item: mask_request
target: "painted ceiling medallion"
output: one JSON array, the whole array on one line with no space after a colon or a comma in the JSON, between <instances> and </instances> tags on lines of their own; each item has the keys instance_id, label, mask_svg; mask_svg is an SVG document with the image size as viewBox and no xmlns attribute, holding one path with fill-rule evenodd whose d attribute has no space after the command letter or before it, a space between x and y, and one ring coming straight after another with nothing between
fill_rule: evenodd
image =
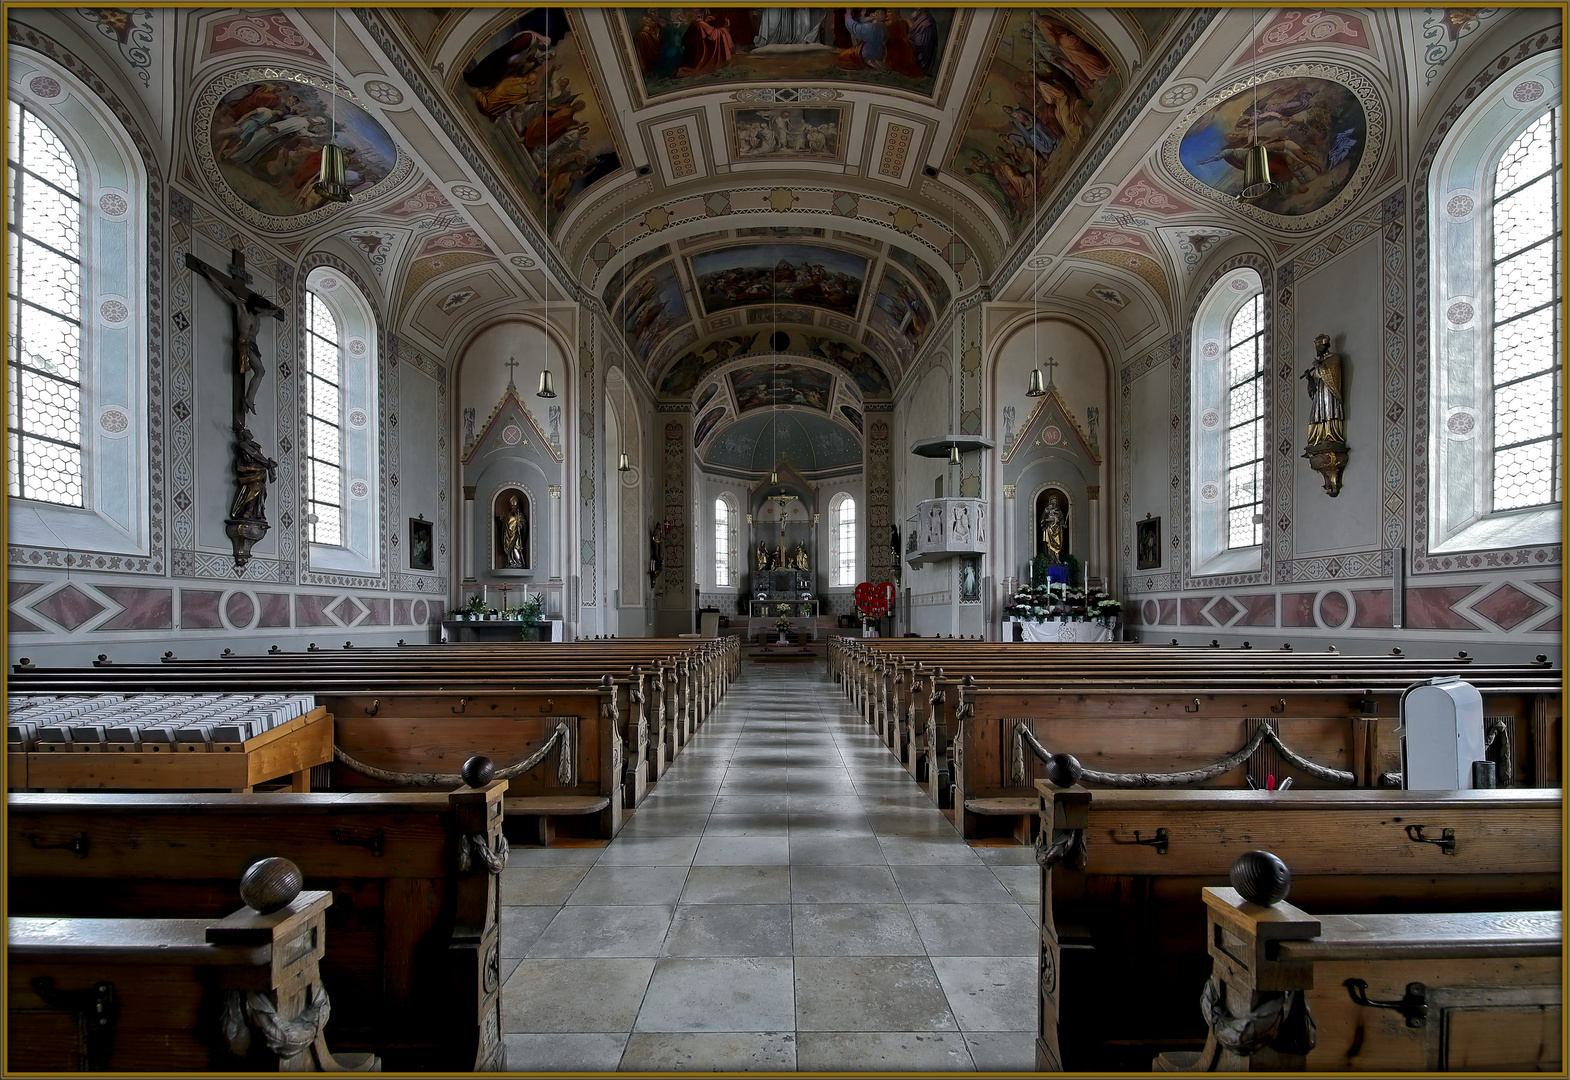
<instances>
[{"instance_id":1,"label":"painted ceiling medallion","mask_svg":"<svg viewBox=\"0 0 1570 1080\"><path fill-rule=\"evenodd\" d=\"M227 72L205 88L197 100L195 141L200 168L212 188L232 211L251 225L277 233L308 228L336 211L338 204L325 202L314 190L324 144L334 139L346 150L349 189L356 196L374 197L401 183L413 169L412 161L351 94L339 88L335 98L328 79L269 66ZM338 132L331 131L335 111Z\"/></svg>"},{"instance_id":2,"label":"painted ceiling medallion","mask_svg":"<svg viewBox=\"0 0 1570 1080\"><path fill-rule=\"evenodd\" d=\"M1162 164L1185 188L1235 212L1280 229L1302 232L1316 228L1338 216L1367 184L1384 146L1386 120L1384 105L1371 81L1352 69L1319 61L1278 66L1262 72L1255 87L1252 78L1236 81L1208 95L1193 106L1162 146ZM1257 202L1241 202L1236 197L1243 184L1243 152L1253 140L1257 98L1258 139L1268 148L1276 192Z\"/></svg>"}]
</instances>

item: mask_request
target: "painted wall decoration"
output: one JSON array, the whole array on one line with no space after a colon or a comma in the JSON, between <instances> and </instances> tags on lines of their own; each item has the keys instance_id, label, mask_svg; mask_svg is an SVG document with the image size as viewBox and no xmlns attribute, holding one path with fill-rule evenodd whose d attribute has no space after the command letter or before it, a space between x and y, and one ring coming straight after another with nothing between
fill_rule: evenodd
<instances>
[{"instance_id":1,"label":"painted wall decoration","mask_svg":"<svg viewBox=\"0 0 1570 1080\"><path fill-rule=\"evenodd\" d=\"M660 394L672 396L684 396L691 391L708 371L719 365L748 354L760 336L760 331L747 334L733 335L710 342L679 357L666 374L660 385ZM695 411L703 409L706 399Z\"/></svg>"},{"instance_id":2,"label":"painted wall decoration","mask_svg":"<svg viewBox=\"0 0 1570 1080\"><path fill-rule=\"evenodd\" d=\"M810 8L662 8L622 10L646 97L705 88L718 84L759 82L787 85L827 81L841 81L900 89L931 97L947 44L954 13L948 9L897 8L881 9Z\"/></svg>"},{"instance_id":3,"label":"painted wall decoration","mask_svg":"<svg viewBox=\"0 0 1570 1080\"><path fill-rule=\"evenodd\" d=\"M833 379L827 372L798 365L783 364L771 367L760 366L731 372L729 376L734 390L738 409L744 412L752 409L781 405L804 406L827 411Z\"/></svg>"},{"instance_id":4,"label":"painted wall decoration","mask_svg":"<svg viewBox=\"0 0 1570 1080\"><path fill-rule=\"evenodd\" d=\"M779 158L825 160L840 160L841 134L845 126L845 110L839 107L804 108L796 107L755 109L728 109L727 124L732 157L741 160L758 160Z\"/></svg>"},{"instance_id":5,"label":"painted wall decoration","mask_svg":"<svg viewBox=\"0 0 1570 1080\"><path fill-rule=\"evenodd\" d=\"M841 405L840 408L841 413L852 423L858 433L863 433L864 429L864 423L863 414L859 411L849 406Z\"/></svg>"},{"instance_id":6,"label":"painted wall decoration","mask_svg":"<svg viewBox=\"0 0 1570 1080\"><path fill-rule=\"evenodd\" d=\"M694 441L694 446L701 446L720 420L724 417L726 410L722 407L717 407L702 417L695 428Z\"/></svg>"},{"instance_id":7,"label":"painted wall decoration","mask_svg":"<svg viewBox=\"0 0 1570 1080\"><path fill-rule=\"evenodd\" d=\"M912 271L933 302L935 315L941 315L947 308L951 300L951 292L949 286L935 270L912 252L897 245L892 245L889 252L889 257L907 269Z\"/></svg>"},{"instance_id":8,"label":"painted wall decoration","mask_svg":"<svg viewBox=\"0 0 1570 1080\"><path fill-rule=\"evenodd\" d=\"M523 190L532 194L536 210L547 209L554 221L576 197L597 180L621 167L620 157L583 57L578 34L563 8L530 9L471 51L452 88L488 143L511 170Z\"/></svg>"},{"instance_id":9,"label":"painted wall decoration","mask_svg":"<svg viewBox=\"0 0 1570 1080\"><path fill-rule=\"evenodd\" d=\"M1320 78L1294 77L1268 81L1257 87L1257 139L1268 148L1272 180L1278 184L1277 192L1253 204L1259 209L1283 216L1299 216L1323 208L1347 186L1363 157L1367 138L1367 118L1359 98L1344 85ZM1243 183L1243 157L1254 136L1256 121L1255 90L1245 89L1205 111L1188 129L1177 149L1182 167L1200 182L1226 195L1236 195Z\"/></svg>"},{"instance_id":10,"label":"painted wall decoration","mask_svg":"<svg viewBox=\"0 0 1570 1080\"><path fill-rule=\"evenodd\" d=\"M719 387L718 383L711 383L703 392L695 405L694 412L699 414L703 410L719 391Z\"/></svg>"},{"instance_id":11,"label":"painted wall decoration","mask_svg":"<svg viewBox=\"0 0 1570 1080\"><path fill-rule=\"evenodd\" d=\"M891 391L890 382L881 367L865 352L834 339L809 335L803 335L808 348L815 354L829 360L850 374L856 385L862 393L870 395L888 395Z\"/></svg>"},{"instance_id":12,"label":"painted wall decoration","mask_svg":"<svg viewBox=\"0 0 1570 1080\"><path fill-rule=\"evenodd\" d=\"M638 280L618 306L623 331L629 345L643 362L647 362L654 346L661 338L689 320L681 286L676 276L673 264L665 263Z\"/></svg>"},{"instance_id":13,"label":"painted wall decoration","mask_svg":"<svg viewBox=\"0 0 1570 1080\"><path fill-rule=\"evenodd\" d=\"M854 314L858 308L867 267L866 258L835 249L803 244L760 244L707 251L691 257L691 264L701 302L707 315L742 306L792 303L816 306L844 314Z\"/></svg>"},{"instance_id":14,"label":"painted wall decoration","mask_svg":"<svg viewBox=\"0 0 1570 1080\"><path fill-rule=\"evenodd\" d=\"M661 245L653 249L635 256L611 275L602 294L602 298L608 307L613 307L620 294L627 279L636 276L643 270L669 255L669 246Z\"/></svg>"},{"instance_id":15,"label":"painted wall decoration","mask_svg":"<svg viewBox=\"0 0 1570 1080\"><path fill-rule=\"evenodd\" d=\"M1066 174L1077 152L1113 105L1123 88L1122 76L1101 49L1058 16L1019 8L1008 16L950 166L995 203L1015 231L1027 222L1036 205Z\"/></svg>"},{"instance_id":16,"label":"painted wall decoration","mask_svg":"<svg viewBox=\"0 0 1570 1080\"><path fill-rule=\"evenodd\" d=\"M903 359L908 363L922 344L933 322L932 313L925 300L902 274L891 266L886 268L873 307L870 323L903 352Z\"/></svg>"},{"instance_id":17,"label":"painted wall decoration","mask_svg":"<svg viewBox=\"0 0 1570 1080\"><path fill-rule=\"evenodd\" d=\"M825 229L799 226L751 226L736 229L735 234L737 238L752 238L759 237L780 239L798 237L807 237L822 238L825 234Z\"/></svg>"},{"instance_id":18,"label":"painted wall decoration","mask_svg":"<svg viewBox=\"0 0 1570 1080\"><path fill-rule=\"evenodd\" d=\"M244 83L232 89L218 101L210 123L211 150L219 173L237 196L253 209L278 218L301 215L325 204L314 190L323 147L332 137L332 112L336 109L337 139L345 149L350 192L362 193L391 174L399 154L387 132L364 111L344 98L301 82L280 79Z\"/></svg>"}]
</instances>

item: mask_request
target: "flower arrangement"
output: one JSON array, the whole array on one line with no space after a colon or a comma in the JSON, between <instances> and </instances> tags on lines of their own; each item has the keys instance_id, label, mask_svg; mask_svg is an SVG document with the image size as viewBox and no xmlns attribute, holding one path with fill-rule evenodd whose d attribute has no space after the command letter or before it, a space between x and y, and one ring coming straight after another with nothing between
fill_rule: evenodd
<instances>
[{"instance_id":1,"label":"flower arrangement","mask_svg":"<svg viewBox=\"0 0 1570 1080\"><path fill-rule=\"evenodd\" d=\"M1121 612L1121 603L1100 589L1081 590L1061 586L1023 586L1011 598L1004 611L1012 618L1030 622L1040 622L1050 618L1115 620Z\"/></svg>"},{"instance_id":2,"label":"flower arrangement","mask_svg":"<svg viewBox=\"0 0 1570 1080\"><path fill-rule=\"evenodd\" d=\"M779 634L783 636L790 631L792 624L788 618L782 617L775 621L774 627Z\"/></svg>"},{"instance_id":3,"label":"flower arrangement","mask_svg":"<svg viewBox=\"0 0 1570 1080\"><path fill-rule=\"evenodd\" d=\"M474 595L463 610L469 620L478 620L496 616L498 611L489 607L484 597L480 595Z\"/></svg>"}]
</instances>

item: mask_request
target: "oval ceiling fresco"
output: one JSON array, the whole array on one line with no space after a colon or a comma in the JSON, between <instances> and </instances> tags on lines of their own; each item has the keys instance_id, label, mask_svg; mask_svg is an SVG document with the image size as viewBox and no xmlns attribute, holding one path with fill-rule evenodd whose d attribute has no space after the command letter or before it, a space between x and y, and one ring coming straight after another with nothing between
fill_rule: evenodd
<instances>
[{"instance_id":1,"label":"oval ceiling fresco","mask_svg":"<svg viewBox=\"0 0 1570 1080\"><path fill-rule=\"evenodd\" d=\"M860 439L844 426L820 414L792 411L756 412L737 421L715 437L711 446L701 455L708 464L748 472L767 472L783 459L800 472L807 473L862 467L862 449Z\"/></svg>"},{"instance_id":2,"label":"oval ceiling fresco","mask_svg":"<svg viewBox=\"0 0 1570 1080\"><path fill-rule=\"evenodd\" d=\"M207 148L214 168L228 189L250 208L272 219L294 218L332 207L313 189L319 173L323 146L333 138L345 148L347 180L351 194L363 195L391 177L408 171L399 167L399 152L386 130L351 100L306 82L276 77L238 83L216 100L208 114Z\"/></svg>"}]
</instances>

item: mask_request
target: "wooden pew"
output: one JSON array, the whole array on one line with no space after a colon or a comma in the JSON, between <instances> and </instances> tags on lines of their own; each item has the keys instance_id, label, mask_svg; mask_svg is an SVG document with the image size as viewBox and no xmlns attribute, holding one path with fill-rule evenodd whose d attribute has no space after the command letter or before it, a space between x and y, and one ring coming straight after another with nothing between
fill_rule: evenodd
<instances>
[{"instance_id":1,"label":"wooden pew","mask_svg":"<svg viewBox=\"0 0 1570 1080\"><path fill-rule=\"evenodd\" d=\"M1202 1048L1206 1030L1197 1005L1211 966L1200 931L1205 922L1201 888L1227 884L1231 863L1244 851L1262 848L1278 854L1293 870L1291 901L1318 914L1543 910L1560 904L1562 793L1556 789L1498 790L1448 793L1364 790L1293 790L1283 793L1243 790L1091 791L1083 787L1060 788L1038 781L1045 822L1036 850L1042 869L1037 1070L1144 1070L1158 1051Z\"/></svg>"},{"instance_id":2,"label":"wooden pew","mask_svg":"<svg viewBox=\"0 0 1570 1080\"><path fill-rule=\"evenodd\" d=\"M1234 888L1205 887L1206 941L1214 969L1204 992L1212 1022L1202 1052L1158 1055L1156 1071L1280 1072L1562 1071L1562 919L1560 911L1385 915L1311 915L1289 902L1263 906L1247 902ZM1285 1015L1273 1037L1230 1020Z\"/></svg>"},{"instance_id":3,"label":"wooden pew","mask_svg":"<svg viewBox=\"0 0 1570 1080\"><path fill-rule=\"evenodd\" d=\"M333 894L325 919L332 946L321 959L321 978L334 997L326 1038L334 1049L379 1053L390 1070L497 1071L505 1068L501 1023L499 881L507 847L501 833L504 780L442 793L421 792L232 794L12 795L7 819L8 915L71 918L220 918L236 906L236 880L258 858L283 856L301 868L306 888Z\"/></svg>"},{"instance_id":4,"label":"wooden pew","mask_svg":"<svg viewBox=\"0 0 1570 1080\"><path fill-rule=\"evenodd\" d=\"M325 911L333 901L330 891L300 892L282 908L263 915L248 905L217 922L205 919L13 917L7 920L8 993L7 1066L12 1071L273 1072L380 1071L380 1060L370 1054L333 1056L318 1020L332 1004L318 972L327 944Z\"/></svg>"}]
</instances>

